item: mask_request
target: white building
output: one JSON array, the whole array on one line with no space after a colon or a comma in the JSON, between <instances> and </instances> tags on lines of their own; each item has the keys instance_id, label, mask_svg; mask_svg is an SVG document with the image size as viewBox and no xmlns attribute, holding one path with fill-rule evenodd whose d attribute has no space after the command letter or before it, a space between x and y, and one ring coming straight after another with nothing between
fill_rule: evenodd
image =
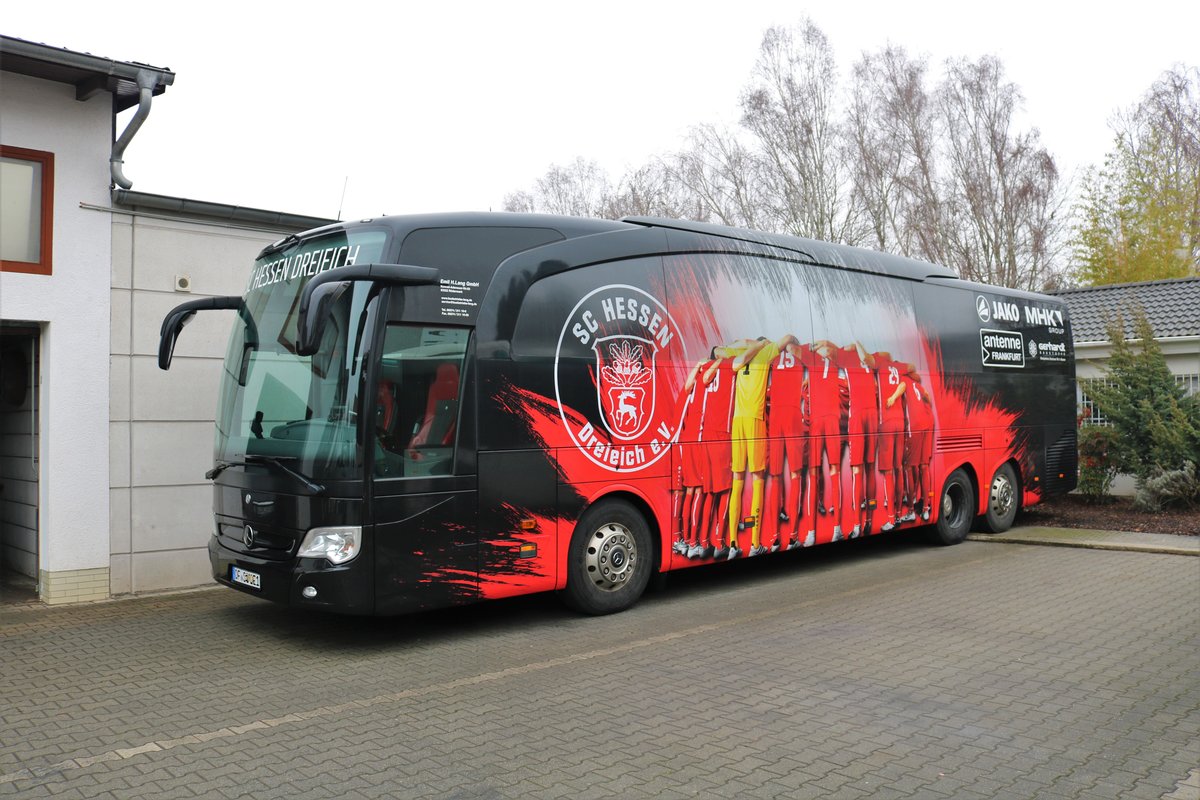
<instances>
[{"instance_id":1,"label":"white building","mask_svg":"<svg viewBox=\"0 0 1200 800\"><path fill-rule=\"evenodd\" d=\"M1083 422L1096 425L1108 424L1085 390L1090 382L1107 382L1107 363L1113 351L1108 329L1110 322L1121 321L1125 341L1135 340L1134 322L1139 313L1145 315L1168 368L1177 382L1190 394L1200 392L1200 276L1063 290L1056 293L1069 307L1080 386L1078 395ZM1131 495L1136 490L1133 476L1119 475L1110 491L1114 494Z\"/></svg>"},{"instance_id":2,"label":"white building","mask_svg":"<svg viewBox=\"0 0 1200 800\"><path fill-rule=\"evenodd\" d=\"M156 101L174 80L172 71L0 36L0 513L0 599L18 597L23 583L47 604L95 600L121 594L200 585L210 581L205 548L211 527L211 489L202 474L211 466L217 375L230 320L202 314L180 341L170 379L155 366L159 323L168 309L195 296L241 294L251 260L264 245L286 234L323 224L329 220L132 192L123 171L122 152ZM124 131L116 131L116 113L138 104L139 110Z\"/></svg>"}]
</instances>

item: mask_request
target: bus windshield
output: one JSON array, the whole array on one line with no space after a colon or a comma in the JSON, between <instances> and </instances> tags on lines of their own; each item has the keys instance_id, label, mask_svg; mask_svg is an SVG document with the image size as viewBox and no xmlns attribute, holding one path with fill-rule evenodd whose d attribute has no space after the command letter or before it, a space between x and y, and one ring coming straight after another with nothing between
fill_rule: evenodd
<instances>
[{"instance_id":1,"label":"bus windshield","mask_svg":"<svg viewBox=\"0 0 1200 800\"><path fill-rule=\"evenodd\" d=\"M318 352L311 357L296 354L298 307L302 288L311 276L336 267L380 261L388 234L370 230L350 233L342 232L300 241L261 256L255 263L231 337L224 362L216 424L215 457L218 463L273 459L302 474L320 481L359 477L362 463L360 407L363 375L367 366L363 357L377 304L372 299L370 282L346 283L334 302Z\"/></svg>"}]
</instances>

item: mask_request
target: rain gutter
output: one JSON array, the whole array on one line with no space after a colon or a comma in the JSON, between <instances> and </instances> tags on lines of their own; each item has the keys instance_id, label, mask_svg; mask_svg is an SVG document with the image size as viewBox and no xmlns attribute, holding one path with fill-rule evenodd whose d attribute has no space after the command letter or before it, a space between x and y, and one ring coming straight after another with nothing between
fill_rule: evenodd
<instances>
[{"instance_id":1,"label":"rain gutter","mask_svg":"<svg viewBox=\"0 0 1200 800\"><path fill-rule=\"evenodd\" d=\"M114 187L112 195L114 205L131 210L150 210L230 222L235 222L301 231L328 225L337 221L330 219L205 201L132 191Z\"/></svg>"},{"instance_id":2,"label":"rain gutter","mask_svg":"<svg viewBox=\"0 0 1200 800\"><path fill-rule=\"evenodd\" d=\"M110 160L110 169L113 184L123 190L130 190L134 184L123 175L123 156L126 149L150 112L153 94L158 81L158 74L146 69L139 69L136 79L139 92L139 100L137 110L119 139L114 144Z\"/></svg>"}]
</instances>

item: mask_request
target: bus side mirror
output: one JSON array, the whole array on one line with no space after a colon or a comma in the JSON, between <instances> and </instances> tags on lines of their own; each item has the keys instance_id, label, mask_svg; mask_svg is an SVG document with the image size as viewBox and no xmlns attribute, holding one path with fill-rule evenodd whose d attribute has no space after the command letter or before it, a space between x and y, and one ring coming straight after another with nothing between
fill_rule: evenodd
<instances>
[{"instance_id":1,"label":"bus side mirror","mask_svg":"<svg viewBox=\"0 0 1200 800\"><path fill-rule=\"evenodd\" d=\"M178 335L186 324L195 316L195 310L185 311L178 308L171 311L164 320L160 332L160 339L158 353L158 367L164 371L169 369Z\"/></svg>"},{"instance_id":2,"label":"bus side mirror","mask_svg":"<svg viewBox=\"0 0 1200 800\"><path fill-rule=\"evenodd\" d=\"M314 287L310 293L307 286L301 303L297 321L297 334L296 353L301 356L311 356L317 352L325 329L325 325L335 301L350 285L350 281L322 283Z\"/></svg>"},{"instance_id":3,"label":"bus side mirror","mask_svg":"<svg viewBox=\"0 0 1200 800\"><path fill-rule=\"evenodd\" d=\"M184 303L171 310L165 317L160 329L160 339L158 353L158 367L163 370L168 370L171 362L177 338L183 327L189 323L198 311L214 309L239 309L242 305L242 299L239 295L198 299Z\"/></svg>"},{"instance_id":4,"label":"bus side mirror","mask_svg":"<svg viewBox=\"0 0 1200 800\"><path fill-rule=\"evenodd\" d=\"M363 264L338 267L319 274L311 279L302 289L298 308L296 353L300 356L312 356L318 351L330 310L342 290L352 281L373 281L390 285L433 285L439 282L439 272L437 268L394 264Z\"/></svg>"}]
</instances>

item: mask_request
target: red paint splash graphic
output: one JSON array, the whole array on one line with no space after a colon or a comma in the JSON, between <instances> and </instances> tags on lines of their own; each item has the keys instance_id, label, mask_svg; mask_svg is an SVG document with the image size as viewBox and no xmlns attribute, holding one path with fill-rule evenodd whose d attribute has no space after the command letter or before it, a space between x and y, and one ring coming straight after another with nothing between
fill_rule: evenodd
<instances>
[{"instance_id":1,"label":"red paint splash graphic","mask_svg":"<svg viewBox=\"0 0 1200 800\"><path fill-rule=\"evenodd\" d=\"M1009 451L1011 456L1014 438L1013 429L1019 419L1017 414L998 405L994 398L983 398L968 375L955 376L944 373L940 347L933 337L923 333L922 341L928 372L923 377L935 401L934 413L936 429L940 435L966 430L977 431L985 429L1001 432L1002 438L989 443L989 447L995 447Z\"/></svg>"},{"instance_id":2,"label":"red paint splash graphic","mask_svg":"<svg viewBox=\"0 0 1200 800\"><path fill-rule=\"evenodd\" d=\"M537 446L548 453L558 447L573 446L563 427L558 405L551 399L530 390L512 385L508 383L497 392L496 401L507 412L523 420ZM569 423L581 428L587 422L584 418L569 409L562 409ZM565 477L559 469L560 477Z\"/></svg>"},{"instance_id":3,"label":"red paint splash graphic","mask_svg":"<svg viewBox=\"0 0 1200 800\"><path fill-rule=\"evenodd\" d=\"M927 332L922 332L922 341L928 372L922 376L934 400L934 414L937 445L934 449L935 474L943 477L948 474L952 454L939 451L956 441L975 440L986 451L989 468L1014 457L1020 466L1022 475L1032 475L1036 471L1029 429L1020 424L1021 415L1000 405L995 397L984 396L969 375L945 373L940 347L935 337ZM1026 504L1036 502L1040 497L1040 489L1033 489L1026 493ZM989 473L978 476L981 481L989 480Z\"/></svg>"},{"instance_id":4,"label":"red paint splash graphic","mask_svg":"<svg viewBox=\"0 0 1200 800\"><path fill-rule=\"evenodd\" d=\"M559 559L558 545L560 517L534 513L506 503L499 513L506 523L504 534L481 541L488 568L479 573L479 592L483 598L499 598L556 589ZM533 527L525 528L522 523L531 523Z\"/></svg>"}]
</instances>

